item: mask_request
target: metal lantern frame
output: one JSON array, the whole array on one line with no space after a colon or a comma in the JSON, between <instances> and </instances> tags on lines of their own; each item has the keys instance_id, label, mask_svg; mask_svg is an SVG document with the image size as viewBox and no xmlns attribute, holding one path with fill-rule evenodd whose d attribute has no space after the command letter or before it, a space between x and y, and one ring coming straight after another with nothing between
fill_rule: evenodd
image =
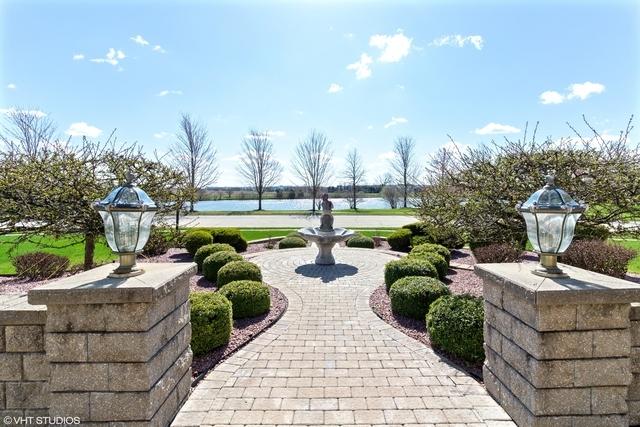
<instances>
[{"instance_id":1,"label":"metal lantern frame","mask_svg":"<svg viewBox=\"0 0 640 427\"><path fill-rule=\"evenodd\" d=\"M555 185L555 177L548 174L545 178L546 183L544 187L531 195L527 202L516 206L517 211L524 217L527 225L527 233L535 252L539 253L540 263L539 267L533 270L533 274L544 277L557 278L565 278L569 276L557 266L557 257L565 252L573 239L576 224L580 216L589 207L584 203L573 200L569 194ZM553 236L557 242L553 247L547 247L543 249L541 233L553 234L551 230L545 230L540 227L551 227L551 220L563 216L559 231L559 236ZM541 215L555 215L556 217L542 221ZM535 241L530 237L535 234Z\"/></svg>"},{"instance_id":2,"label":"metal lantern frame","mask_svg":"<svg viewBox=\"0 0 640 427\"><path fill-rule=\"evenodd\" d=\"M137 267L136 260L137 253L141 252L148 239L152 220L158 208L154 201L141 189L133 184L136 177L130 173L126 173L126 181L123 185L112 190L108 196L92 205L95 210L99 212L105 225L105 234L110 247L119 257L119 266L108 277L117 278L133 277L144 273L143 269ZM137 221L129 219L129 223L135 225L135 243L130 242L124 248L121 239L125 232L121 229L122 221L118 216L129 213L138 214ZM149 232L141 238L141 227L146 225L148 221ZM152 213L149 217L146 213ZM145 224L142 223L145 218Z\"/></svg>"}]
</instances>

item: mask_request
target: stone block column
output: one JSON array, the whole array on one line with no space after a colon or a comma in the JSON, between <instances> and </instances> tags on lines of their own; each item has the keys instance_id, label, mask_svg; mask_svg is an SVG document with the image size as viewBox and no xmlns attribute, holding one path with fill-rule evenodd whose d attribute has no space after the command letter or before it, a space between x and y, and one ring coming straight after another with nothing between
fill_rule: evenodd
<instances>
[{"instance_id":1,"label":"stone block column","mask_svg":"<svg viewBox=\"0 0 640 427\"><path fill-rule=\"evenodd\" d=\"M49 395L48 379L49 375L49 368L44 351L44 328L46 317L46 306L33 306L28 303L26 294L18 295L0 295L0 420L6 416L18 417L23 416L44 416L48 415Z\"/></svg>"},{"instance_id":2,"label":"stone block column","mask_svg":"<svg viewBox=\"0 0 640 427\"><path fill-rule=\"evenodd\" d=\"M50 391L49 410L50 416L80 417L83 425L160 426L168 425L187 396L190 388L192 354L189 346L191 333L188 298L190 277L196 272L195 264L166 263L144 264L145 274L125 279L106 278L114 265L108 265L62 279L29 292L29 303L47 305L47 317L44 336L46 353L50 368Z\"/></svg>"},{"instance_id":3,"label":"stone block column","mask_svg":"<svg viewBox=\"0 0 640 427\"><path fill-rule=\"evenodd\" d=\"M484 281L485 315L484 331L486 358L483 371L485 384L489 392L503 407L519 426L598 426L629 426L628 389L632 379L631 366L630 302L640 298L640 286L629 282L565 265L561 266L571 277L566 279L539 278L531 273L532 264L481 264L476 266L476 272Z\"/></svg>"}]
</instances>

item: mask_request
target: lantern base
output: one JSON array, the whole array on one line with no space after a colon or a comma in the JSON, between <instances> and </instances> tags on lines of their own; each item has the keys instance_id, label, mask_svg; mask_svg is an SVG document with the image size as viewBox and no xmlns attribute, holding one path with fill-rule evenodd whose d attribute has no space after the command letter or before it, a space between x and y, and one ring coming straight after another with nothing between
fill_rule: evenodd
<instances>
[{"instance_id":1,"label":"lantern base","mask_svg":"<svg viewBox=\"0 0 640 427\"><path fill-rule=\"evenodd\" d=\"M119 253L119 266L112 272L107 277L114 278L125 278L137 276L143 274L144 270L138 267L136 263L136 253Z\"/></svg>"},{"instance_id":2,"label":"lantern base","mask_svg":"<svg viewBox=\"0 0 640 427\"><path fill-rule=\"evenodd\" d=\"M557 254L540 253L539 256L540 261L540 265L536 269L532 270L532 273L538 276L549 278L569 278L568 274L564 273L557 265Z\"/></svg>"}]
</instances>

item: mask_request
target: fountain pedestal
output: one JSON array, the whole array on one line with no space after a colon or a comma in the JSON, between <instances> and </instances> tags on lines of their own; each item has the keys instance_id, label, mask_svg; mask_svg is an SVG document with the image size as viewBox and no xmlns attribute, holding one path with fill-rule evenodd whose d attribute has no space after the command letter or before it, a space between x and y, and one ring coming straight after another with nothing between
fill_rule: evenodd
<instances>
[{"instance_id":1,"label":"fountain pedestal","mask_svg":"<svg viewBox=\"0 0 640 427\"><path fill-rule=\"evenodd\" d=\"M297 231L300 236L306 240L315 243L319 250L315 260L315 263L319 265L335 265L335 259L332 253L332 250L335 244L348 239L355 234L353 231L342 228L336 228L331 231L323 231L318 227L306 227Z\"/></svg>"}]
</instances>

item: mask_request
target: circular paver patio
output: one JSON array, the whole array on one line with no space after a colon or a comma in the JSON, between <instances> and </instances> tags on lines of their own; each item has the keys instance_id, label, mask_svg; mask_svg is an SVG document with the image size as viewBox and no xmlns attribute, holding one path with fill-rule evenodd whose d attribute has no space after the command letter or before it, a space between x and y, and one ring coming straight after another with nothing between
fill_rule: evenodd
<instances>
[{"instance_id":1,"label":"circular paver patio","mask_svg":"<svg viewBox=\"0 0 640 427\"><path fill-rule=\"evenodd\" d=\"M315 266L316 248L271 251L248 256L251 260L261 266L265 282L277 287L288 297L289 307L283 318L271 328L209 373L193 392L173 422L174 426L229 425L399 425L514 426L508 416L479 383L443 360L428 347L406 336L378 318L369 308L368 299L374 288L382 284L384 263L395 258L391 255L374 250L339 248L334 251L338 263L334 266Z\"/></svg>"}]
</instances>

